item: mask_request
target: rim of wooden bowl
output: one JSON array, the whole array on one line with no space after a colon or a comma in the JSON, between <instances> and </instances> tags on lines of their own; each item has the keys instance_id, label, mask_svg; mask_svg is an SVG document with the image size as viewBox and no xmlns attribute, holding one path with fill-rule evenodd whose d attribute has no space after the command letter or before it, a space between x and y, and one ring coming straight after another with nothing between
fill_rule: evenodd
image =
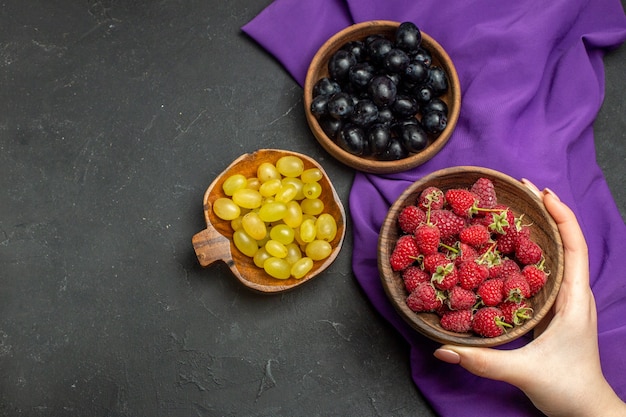
<instances>
[{"instance_id":1,"label":"rim of wooden bowl","mask_svg":"<svg viewBox=\"0 0 626 417\"><path fill-rule=\"evenodd\" d=\"M250 153L244 154L237 158L223 171L216 178L206 191L203 200L203 206L205 218L208 227L216 229L218 233L227 238L230 244L230 253L223 260L240 282L253 290L264 293L277 293L292 289L305 283L320 274L331 265L341 250L346 231L346 214L341 201L328 175L322 166L314 159L304 154L292 151L279 149L260 149ZM292 277L283 280L271 277L265 271L254 264L253 259L241 253L235 246L232 239L233 231L229 222L218 218L213 211L212 207L213 203L217 198L225 196L222 187L223 182L231 175L238 173L248 177L256 176L256 167L262 162L271 162L275 164L280 157L289 155L296 156L303 160L305 169L316 167L323 173L323 179L319 181L323 191L320 197L325 206L324 212L328 212L335 218L337 225L337 234L331 242L332 252L326 259L315 261L312 270L303 277L298 279Z\"/></svg>"},{"instance_id":2,"label":"rim of wooden bowl","mask_svg":"<svg viewBox=\"0 0 626 417\"><path fill-rule=\"evenodd\" d=\"M449 81L449 90L441 98L448 106L449 111L447 126L441 134L422 151L400 160L384 161L359 156L349 153L340 147L324 133L317 120L310 111L313 87L320 78L328 75L327 64L331 56L347 42L362 39L369 35L380 34L387 36L392 36L401 22L385 20L373 20L352 25L340 31L327 40L320 48L312 59L306 75L304 87L304 103L306 119L313 134L324 149L339 161L351 167L364 172L377 173L391 173L404 171L424 163L436 155L447 143L455 128L459 117L461 105L461 87L456 69L448 54L440 44L426 33L422 32L422 45L432 54L433 64L440 66L445 71Z\"/></svg>"},{"instance_id":3,"label":"rim of wooden bowl","mask_svg":"<svg viewBox=\"0 0 626 417\"><path fill-rule=\"evenodd\" d=\"M539 198L520 182L505 174L488 168L469 166L458 166L444 169L434 172L415 182L406 189L392 205L382 225L378 242L378 265L381 281L386 294L396 310L411 327L427 337L439 343L470 346L498 346L512 341L531 331L549 312L557 296L563 277L563 246L557 226ZM500 336L492 338L485 338L468 333L456 333L445 330L439 324L439 317L434 313L416 313L409 309L405 302L407 295L400 273L393 271L388 260L399 233L397 218L401 210L408 205L414 204L421 191L431 185L439 186L444 191L451 188L468 188L480 177L490 178L495 184L498 201L511 207L517 216L524 212L524 224L532 224L531 236L542 248L546 257L545 264L550 273L546 285L532 299L534 311L533 317L521 325L517 326Z\"/></svg>"}]
</instances>

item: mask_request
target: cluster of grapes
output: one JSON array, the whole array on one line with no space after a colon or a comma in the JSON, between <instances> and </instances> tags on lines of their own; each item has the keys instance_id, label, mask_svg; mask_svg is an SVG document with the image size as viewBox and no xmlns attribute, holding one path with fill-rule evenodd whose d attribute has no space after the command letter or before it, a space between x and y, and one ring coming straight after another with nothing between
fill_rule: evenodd
<instances>
[{"instance_id":1,"label":"cluster of grapes","mask_svg":"<svg viewBox=\"0 0 626 417\"><path fill-rule=\"evenodd\" d=\"M324 212L324 204L320 197L324 189L320 183L323 178L323 172L317 168L305 169L302 159L296 156L283 156L274 164L267 162L262 163L257 167L256 176L247 178L242 174L234 174L225 179L222 187L225 197L219 197L213 203L213 212L222 220L230 221L233 231L233 241L237 249L245 255L251 257L257 267L262 268L272 277L280 279L294 278L299 279L305 276L314 267L314 261L322 260L331 255L333 249L331 244L337 233L337 224L332 215Z\"/></svg>"},{"instance_id":2,"label":"cluster of grapes","mask_svg":"<svg viewBox=\"0 0 626 417\"><path fill-rule=\"evenodd\" d=\"M404 22L399 25L393 40L380 35L371 35L363 40L348 42L332 55L328 64L329 75L318 80L313 88L313 97L310 110L324 132L342 148L352 154L371 157L382 160L397 160L421 151L447 127L448 107L441 98L448 90L448 80L444 70L433 63L431 53L422 46L422 35L416 25L410 22Z\"/></svg>"}]
</instances>

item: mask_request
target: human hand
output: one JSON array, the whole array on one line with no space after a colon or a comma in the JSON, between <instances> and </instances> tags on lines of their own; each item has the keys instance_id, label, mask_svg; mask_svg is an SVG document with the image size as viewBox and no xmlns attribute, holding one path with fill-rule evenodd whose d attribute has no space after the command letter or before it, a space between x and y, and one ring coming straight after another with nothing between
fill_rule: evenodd
<instances>
[{"instance_id":1,"label":"human hand","mask_svg":"<svg viewBox=\"0 0 626 417\"><path fill-rule=\"evenodd\" d=\"M575 215L553 192L547 189L541 192L529 181L522 181L542 199L546 208L557 224L564 246L564 276L560 291L553 307L553 318L535 333L535 339L527 345L515 350L502 350L486 348L445 345L434 352L435 357L449 363L458 364L478 376L507 382L520 388L540 411L549 416L588 417L626 416L626 406L615 393L606 380L602 372L599 355L597 332L597 316L594 297L589 284L589 270L587 245Z\"/></svg>"}]
</instances>

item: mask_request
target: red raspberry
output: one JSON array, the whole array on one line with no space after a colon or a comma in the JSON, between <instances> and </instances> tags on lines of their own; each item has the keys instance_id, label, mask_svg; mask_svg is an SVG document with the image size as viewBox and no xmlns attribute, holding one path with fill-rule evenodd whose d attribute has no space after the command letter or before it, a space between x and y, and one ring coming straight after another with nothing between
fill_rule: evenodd
<instances>
[{"instance_id":1,"label":"red raspberry","mask_svg":"<svg viewBox=\"0 0 626 417\"><path fill-rule=\"evenodd\" d=\"M435 210L431 211L430 222L439 228L442 240L445 238L451 237L457 235L462 230L465 225L465 220L455 214L449 210L444 209L440 210Z\"/></svg>"},{"instance_id":2,"label":"red raspberry","mask_svg":"<svg viewBox=\"0 0 626 417\"><path fill-rule=\"evenodd\" d=\"M475 262L466 262L459 266L459 278L460 286L468 290L473 290L479 286L489 275L488 269L485 265L479 264Z\"/></svg>"},{"instance_id":3,"label":"red raspberry","mask_svg":"<svg viewBox=\"0 0 626 417\"><path fill-rule=\"evenodd\" d=\"M504 280L497 278L492 278L486 280L480 284L477 290L477 294L481 299L485 306L496 306L503 301L503 286Z\"/></svg>"},{"instance_id":4,"label":"red raspberry","mask_svg":"<svg viewBox=\"0 0 626 417\"><path fill-rule=\"evenodd\" d=\"M454 237L443 237L440 239L440 243L447 246L451 247L455 247L458 243L458 235ZM439 249L443 252L446 251L447 247L443 246ZM451 252L448 249L447 253Z\"/></svg>"},{"instance_id":5,"label":"red raspberry","mask_svg":"<svg viewBox=\"0 0 626 417\"><path fill-rule=\"evenodd\" d=\"M480 224L476 224L465 227L459 234L459 240L464 243L476 248L480 247L486 243L487 243L491 236L489 232L486 227Z\"/></svg>"},{"instance_id":6,"label":"red raspberry","mask_svg":"<svg viewBox=\"0 0 626 417\"><path fill-rule=\"evenodd\" d=\"M525 239L530 239L530 228L527 226L517 226L507 228L504 232L504 234L499 234L496 239L497 243L497 247L500 252L504 254L514 254L518 240Z\"/></svg>"},{"instance_id":7,"label":"red raspberry","mask_svg":"<svg viewBox=\"0 0 626 417\"><path fill-rule=\"evenodd\" d=\"M407 306L414 312L419 312L434 311L442 306L443 296L429 283L420 283L410 294L407 298L406 301Z\"/></svg>"},{"instance_id":8,"label":"red raspberry","mask_svg":"<svg viewBox=\"0 0 626 417\"><path fill-rule=\"evenodd\" d=\"M526 225L516 225L517 235L519 240L520 239L526 238L530 239L530 229L531 228Z\"/></svg>"},{"instance_id":9,"label":"red raspberry","mask_svg":"<svg viewBox=\"0 0 626 417\"><path fill-rule=\"evenodd\" d=\"M419 252L417 245L413 236L411 235L403 235L398 240L390 257L390 262L391 266L394 271L400 271L413 264L413 262L418 258Z\"/></svg>"},{"instance_id":10,"label":"red raspberry","mask_svg":"<svg viewBox=\"0 0 626 417\"><path fill-rule=\"evenodd\" d=\"M440 232L438 228L434 226L426 224L423 224L415 230L415 240L419 249L421 254L427 255L437 253L439 245L440 237Z\"/></svg>"},{"instance_id":11,"label":"red raspberry","mask_svg":"<svg viewBox=\"0 0 626 417\"><path fill-rule=\"evenodd\" d=\"M513 211L504 205L497 205L491 210L497 210L486 213L484 217L478 217L477 221L486 226L492 233L503 234L512 228L514 229L516 221Z\"/></svg>"},{"instance_id":12,"label":"red raspberry","mask_svg":"<svg viewBox=\"0 0 626 417\"><path fill-rule=\"evenodd\" d=\"M472 186L469 190L477 196L478 200L478 208L485 208L489 209L495 207L497 200L495 188L493 183L490 179L486 178L479 178Z\"/></svg>"},{"instance_id":13,"label":"red raspberry","mask_svg":"<svg viewBox=\"0 0 626 417\"><path fill-rule=\"evenodd\" d=\"M506 301L512 301L519 302L530 297L531 292L530 287L523 274L521 273L511 273L508 277L504 279L502 290L503 296Z\"/></svg>"},{"instance_id":14,"label":"red raspberry","mask_svg":"<svg viewBox=\"0 0 626 417\"><path fill-rule=\"evenodd\" d=\"M503 314L504 320L508 323L514 325L520 325L524 323L528 319L532 318L533 311L529 304L524 299L520 302L508 301L502 303L499 307Z\"/></svg>"},{"instance_id":15,"label":"red raspberry","mask_svg":"<svg viewBox=\"0 0 626 417\"><path fill-rule=\"evenodd\" d=\"M452 262L442 253L438 252L437 253L431 254L424 256L423 261L423 266L426 271L432 274L436 272L438 266L444 266Z\"/></svg>"},{"instance_id":16,"label":"red raspberry","mask_svg":"<svg viewBox=\"0 0 626 417\"><path fill-rule=\"evenodd\" d=\"M506 328L512 327L511 325L505 322L502 311L496 307L483 307L475 312L472 322L472 330L477 334L484 337L496 337L502 335L505 331Z\"/></svg>"},{"instance_id":17,"label":"red raspberry","mask_svg":"<svg viewBox=\"0 0 626 417\"><path fill-rule=\"evenodd\" d=\"M454 265L455 264L451 262L444 266L439 265L436 269L432 276L431 281L434 286L438 289L443 290L447 290L457 285L459 281L457 269Z\"/></svg>"},{"instance_id":18,"label":"red raspberry","mask_svg":"<svg viewBox=\"0 0 626 417\"><path fill-rule=\"evenodd\" d=\"M519 238L516 240L515 253L515 257L522 265L536 264L540 261L543 255L542 249L539 245L529 238Z\"/></svg>"},{"instance_id":19,"label":"red raspberry","mask_svg":"<svg viewBox=\"0 0 626 417\"><path fill-rule=\"evenodd\" d=\"M501 253L507 255L514 253L515 249L515 244L517 240L518 232L513 228L508 228L505 232L497 235L496 239L497 246L497 250Z\"/></svg>"},{"instance_id":20,"label":"red raspberry","mask_svg":"<svg viewBox=\"0 0 626 417\"><path fill-rule=\"evenodd\" d=\"M479 263L485 264L490 271L492 267L500 264L502 259L500 254L495 248L495 243L490 240L487 245L477 249L477 256L479 259Z\"/></svg>"},{"instance_id":21,"label":"red raspberry","mask_svg":"<svg viewBox=\"0 0 626 417\"><path fill-rule=\"evenodd\" d=\"M455 214L464 218L470 218L475 211L475 205L477 204L478 198L470 191L466 189L450 189L445 192L444 196L447 202Z\"/></svg>"},{"instance_id":22,"label":"red raspberry","mask_svg":"<svg viewBox=\"0 0 626 417\"><path fill-rule=\"evenodd\" d=\"M536 294L545 284L547 280L547 275L545 271L541 268L535 265L527 265L522 269L522 273L529 285L530 289L530 295L532 296Z\"/></svg>"},{"instance_id":23,"label":"red raspberry","mask_svg":"<svg viewBox=\"0 0 626 417\"><path fill-rule=\"evenodd\" d=\"M472 326L472 312L469 308L464 310L448 311L443 313L441 317L440 322L441 327L446 330L455 332L460 333L465 333L470 331Z\"/></svg>"},{"instance_id":24,"label":"red raspberry","mask_svg":"<svg viewBox=\"0 0 626 417\"><path fill-rule=\"evenodd\" d=\"M499 261L489 266L488 271L489 269L489 277L487 277L491 279L495 278L499 278L502 268L502 260L499 260Z\"/></svg>"},{"instance_id":25,"label":"red raspberry","mask_svg":"<svg viewBox=\"0 0 626 417\"><path fill-rule=\"evenodd\" d=\"M464 289L458 285L451 288L448 292L448 296L447 301L448 307L452 310L460 310L471 309L476 303L476 295L473 291Z\"/></svg>"},{"instance_id":26,"label":"red raspberry","mask_svg":"<svg viewBox=\"0 0 626 417\"><path fill-rule=\"evenodd\" d=\"M430 186L423 190L419 195L417 205L425 211L431 210L437 210L441 209L444 205L445 201L443 191L436 187Z\"/></svg>"},{"instance_id":27,"label":"red raspberry","mask_svg":"<svg viewBox=\"0 0 626 417\"><path fill-rule=\"evenodd\" d=\"M400 227L402 231L408 234L413 234L418 226L426 221L426 213L422 210L416 206L412 205L404 208L400 213L398 217L398 222Z\"/></svg>"},{"instance_id":28,"label":"red raspberry","mask_svg":"<svg viewBox=\"0 0 626 417\"><path fill-rule=\"evenodd\" d=\"M430 275L419 267L414 265L412 265L404 269L401 273L405 287L405 288L409 294L416 288L418 284L430 281Z\"/></svg>"},{"instance_id":29,"label":"red raspberry","mask_svg":"<svg viewBox=\"0 0 626 417\"><path fill-rule=\"evenodd\" d=\"M438 315L441 318L446 312L450 311L449 307L448 306L445 302L443 302L441 306L434 311L434 313ZM444 296L444 300L445 300L445 294Z\"/></svg>"},{"instance_id":30,"label":"red raspberry","mask_svg":"<svg viewBox=\"0 0 626 417\"><path fill-rule=\"evenodd\" d=\"M467 261L475 261L478 256L478 252L474 248L467 244L461 242L459 245L459 251L454 259L456 265L458 266Z\"/></svg>"},{"instance_id":31,"label":"red raspberry","mask_svg":"<svg viewBox=\"0 0 626 417\"><path fill-rule=\"evenodd\" d=\"M513 273L517 273L521 272L519 265L513 260L509 258L501 258L499 263L489 268L491 278L506 278L509 274Z\"/></svg>"}]
</instances>

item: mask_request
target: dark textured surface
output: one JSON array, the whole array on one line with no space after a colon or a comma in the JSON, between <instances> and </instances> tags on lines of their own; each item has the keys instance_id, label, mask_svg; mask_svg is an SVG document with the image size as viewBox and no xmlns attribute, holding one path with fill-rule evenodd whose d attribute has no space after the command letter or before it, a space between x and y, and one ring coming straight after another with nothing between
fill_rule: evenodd
<instances>
[{"instance_id":1,"label":"dark textured surface","mask_svg":"<svg viewBox=\"0 0 626 417\"><path fill-rule=\"evenodd\" d=\"M0 3L0 384L0 416L334 416L357 415L433 416L409 377L407 347L371 307L350 273L350 229L341 255L326 274L289 293L263 297L242 287L222 264L200 269L191 246L191 236L204 228L201 197L213 178L240 154L260 148L285 148L311 155L325 166L346 206L353 172L329 157L313 139L302 112L302 90L267 53L238 30L271 2L247 1L28 1L11 0ZM626 49L622 47L606 56L606 99L595 126L598 158L625 218L626 107Z\"/></svg>"}]
</instances>

